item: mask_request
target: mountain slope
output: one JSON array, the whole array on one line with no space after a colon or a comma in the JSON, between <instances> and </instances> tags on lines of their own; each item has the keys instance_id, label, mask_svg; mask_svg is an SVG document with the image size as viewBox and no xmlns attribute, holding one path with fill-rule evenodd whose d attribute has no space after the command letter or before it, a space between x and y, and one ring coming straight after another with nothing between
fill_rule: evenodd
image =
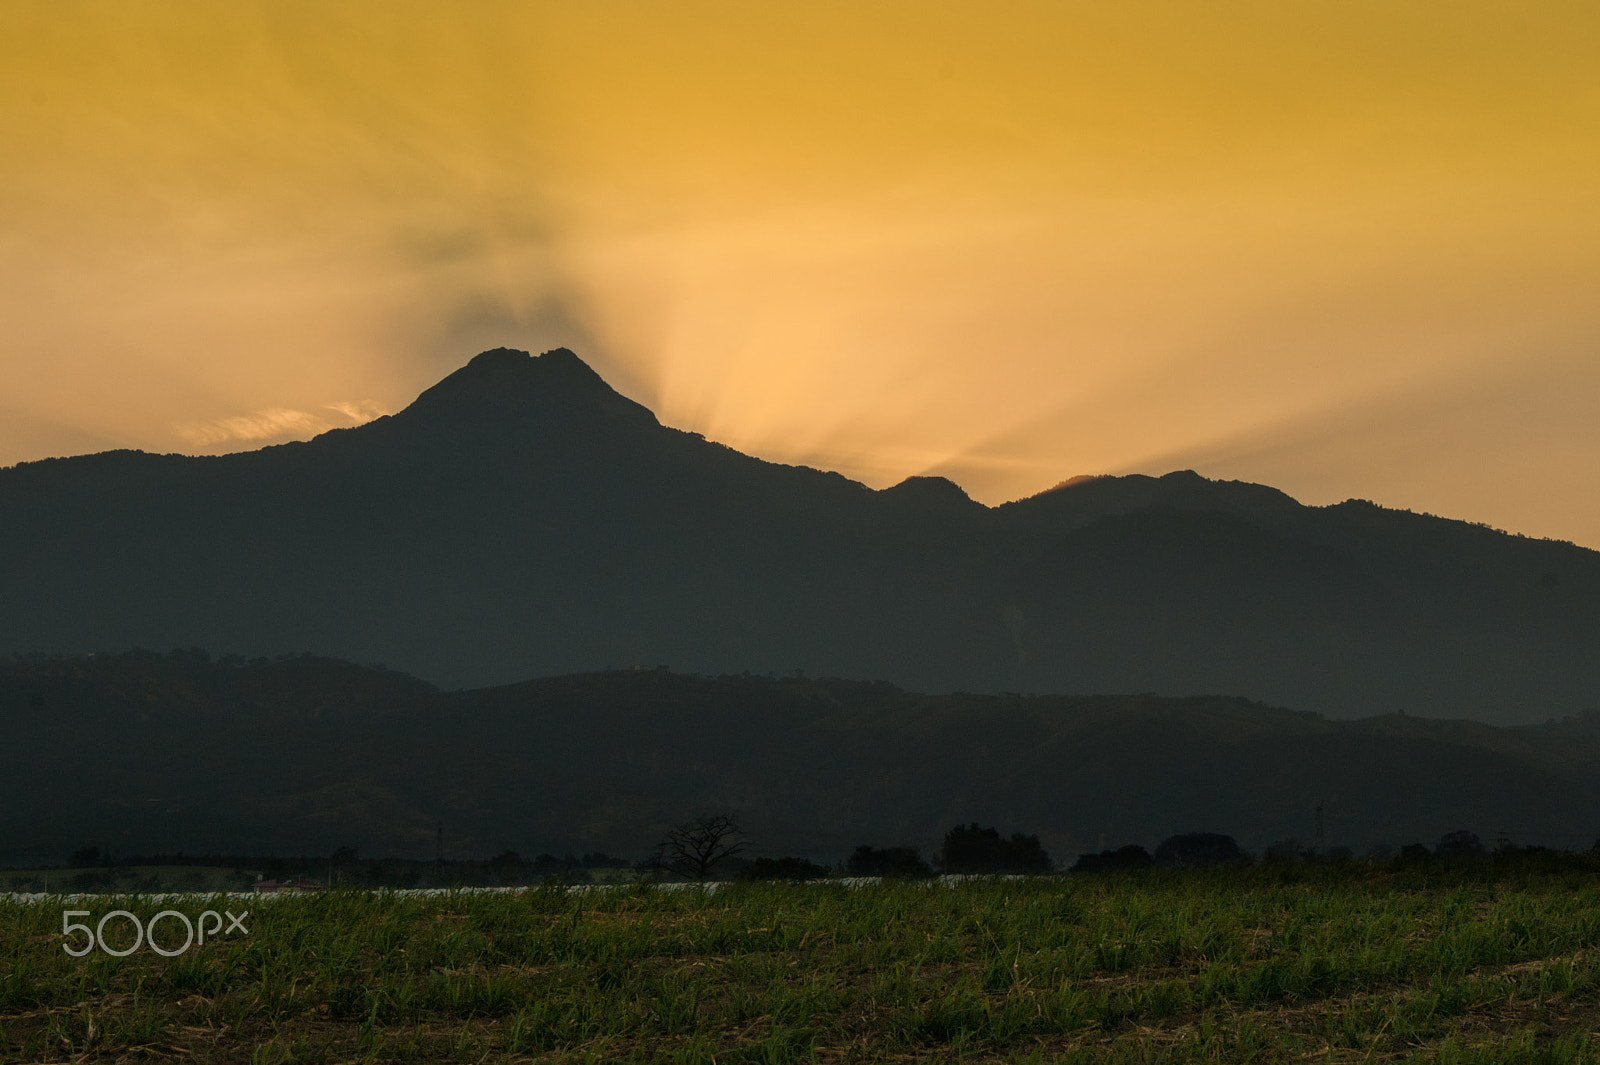
<instances>
[{"instance_id":1,"label":"mountain slope","mask_svg":"<svg viewBox=\"0 0 1600 1065\"><path fill-rule=\"evenodd\" d=\"M450 688L640 663L707 672L792 671L890 681L920 690L1226 693L1348 717L1393 711L1526 722L1600 706L1600 554L1359 503L1310 509L1265 486L1207 481L1190 473L1088 480L994 509L979 505L946 480L921 477L879 492L833 473L768 463L660 424L565 349L538 356L502 349L481 354L398 414L312 440L228 456L198 458L119 452L0 469L0 649L59 652L197 646L252 655L308 650L399 667Z\"/></svg>"},{"instance_id":2,"label":"mountain slope","mask_svg":"<svg viewBox=\"0 0 1600 1065\"><path fill-rule=\"evenodd\" d=\"M837 858L859 844L934 846L949 826L974 820L1039 835L1058 860L1132 841L1151 846L1174 831L1225 831L1255 850L1286 836L1313 843L1320 803L1329 845L1430 842L1457 828L1555 846L1587 846L1600 831L1600 723L1594 715L1512 729L1394 715L1345 723L1232 698L921 696L882 683L747 676L697 677L652 669L557 677L489 689L443 693L403 675L309 657L225 664L191 652L0 663L0 726L10 742L0 748L0 862L55 860L84 845L138 852L318 854L353 845L368 855L432 856L441 821L452 857L484 857L504 850L645 855L672 823L708 812L731 812L767 852Z\"/></svg>"}]
</instances>

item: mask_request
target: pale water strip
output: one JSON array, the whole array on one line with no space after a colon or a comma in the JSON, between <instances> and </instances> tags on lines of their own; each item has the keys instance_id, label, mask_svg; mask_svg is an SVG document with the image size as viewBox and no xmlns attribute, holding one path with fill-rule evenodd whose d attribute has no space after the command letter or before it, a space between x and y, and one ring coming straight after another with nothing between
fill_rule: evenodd
<instances>
[{"instance_id":1,"label":"pale water strip","mask_svg":"<svg viewBox=\"0 0 1600 1065\"><path fill-rule=\"evenodd\" d=\"M256 892L252 891L143 893L136 892L80 893L18 892L0 893L0 903L41 904L120 900L124 899L150 903L217 899L270 901L283 898L314 897L330 892L328 888L312 891ZM338 888L336 892L359 892L405 898L422 898L485 895L515 895L545 889L542 885L529 886L436 888ZM655 890L685 890L698 888L710 893L731 882L709 881L705 883L640 881L620 884L579 884L566 886L569 893L626 890L645 885ZM949 874L925 880L907 880L900 883L953 885L971 880L1012 880L1025 878L1015 873L983 876ZM842 877L793 882L799 884L857 888L882 883L882 877Z\"/></svg>"}]
</instances>

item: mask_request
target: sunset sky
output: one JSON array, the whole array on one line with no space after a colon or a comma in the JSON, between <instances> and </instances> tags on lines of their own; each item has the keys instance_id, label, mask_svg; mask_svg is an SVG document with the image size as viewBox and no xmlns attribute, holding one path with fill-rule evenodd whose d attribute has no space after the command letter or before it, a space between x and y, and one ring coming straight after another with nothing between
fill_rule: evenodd
<instances>
[{"instance_id":1,"label":"sunset sky","mask_svg":"<svg viewBox=\"0 0 1600 1065\"><path fill-rule=\"evenodd\" d=\"M871 2L297 3L10 0L0 7L0 464L119 447L211 454L293 439L395 410L484 347L571 348L665 421L772 460L820 465L883 487L916 473L944 473L989 504L1037 492L1073 475L1173 470L1266 482L1314 504L1358 497L1600 547L1600 12L1593 2Z\"/></svg>"}]
</instances>

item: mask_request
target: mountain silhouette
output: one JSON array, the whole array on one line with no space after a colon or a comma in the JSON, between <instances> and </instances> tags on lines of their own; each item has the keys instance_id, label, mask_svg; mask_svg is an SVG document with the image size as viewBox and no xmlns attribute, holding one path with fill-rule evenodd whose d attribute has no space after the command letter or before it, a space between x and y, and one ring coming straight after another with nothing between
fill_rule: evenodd
<instances>
[{"instance_id":1,"label":"mountain silhouette","mask_svg":"<svg viewBox=\"0 0 1600 1065\"><path fill-rule=\"evenodd\" d=\"M1269 487L1176 474L1078 480L1026 500L986 508L944 478L915 477L880 492L835 473L766 462L660 423L648 409L618 394L570 350L481 353L397 414L305 441L210 458L117 451L0 469L0 649L60 653L199 646L252 657L305 650L403 669L449 689L640 664L701 673L773 672L887 680L916 691L1229 694L1345 718L1395 712L1523 723L1600 707L1600 553L1360 502L1310 508Z\"/></svg>"},{"instance_id":2,"label":"mountain silhouette","mask_svg":"<svg viewBox=\"0 0 1600 1065\"><path fill-rule=\"evenodd\" d=\"M769 851L836 860L861 843L934 847L951 825L980 820L1039 835L1058 860L1131 842L1152 847L1177 831L1224 831L1254 851L1288 837L1354 847L1432 842L1453 829L1576 849L1592 843L1600 784L1600 714L1520 728L1394 715L1344 722L1226 697L915 695L881 682L734 675L711 678L647 669L547 678L488 689L441 693L407 675L309 656L220 663L198 652L0 661L0 866L57 861L85 844L130 853L323 854L351 845L370 855L433 857L442 823L451 857L485 857L505 850L646 855L671 825L705 810L730 812Z\"/></svg>"}]
</instances>

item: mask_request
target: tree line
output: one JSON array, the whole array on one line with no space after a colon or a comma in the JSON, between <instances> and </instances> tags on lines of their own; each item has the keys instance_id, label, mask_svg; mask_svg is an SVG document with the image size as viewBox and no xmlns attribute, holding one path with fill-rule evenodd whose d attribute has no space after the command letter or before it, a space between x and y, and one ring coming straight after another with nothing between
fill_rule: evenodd
<instances>
[{"instance_id":1,"label":"tree line","mask_svg":"<svg viewBox=\"0 0 1600 1065\"><path fill-rule=\"evenodd\" d=\"M1036 835L1001 832L973 821L947 830L937 853L925 857L917 847L860 845L841 861L828 865L803 856L747 857L754 844L731 816L718 813L672 826L650 858L637 860L596 853L556 855L544 853L528 860L508 849L487 860L361 858L354 847L341 847L329 857L186 856L181 853L123 857L89 846L72 853L53 886L83 891L150 890L197 887L195 867L228 868L227 887L248 890L258 880L311 880L319 886L384 887L515 886L546 882L591 883L598 881L685 880L807 881L834 878L926 879L941 875L1100 874L1159 868L1187 868L1255 864L1334 864L1355 860L1347 847L1309 848L1294 840L1278 840L1257 857L1241 849L1233 837L1217 833L1185 833L1169 837L1151 851L1136 843L1077 856L1071 865L1056 866ZM1417 843L1369 854L1368 859L1403 863L1552 857L1566 853L1501 840L1491 849L1468 829L1447 833L1432 847ZM47 890L52 882L20 874L0 874L0 890ZM152 871L163 866L179 867L171 878ZM1586 856L1600 859L1600 840Z\"/></svg>"}]
</instances>

